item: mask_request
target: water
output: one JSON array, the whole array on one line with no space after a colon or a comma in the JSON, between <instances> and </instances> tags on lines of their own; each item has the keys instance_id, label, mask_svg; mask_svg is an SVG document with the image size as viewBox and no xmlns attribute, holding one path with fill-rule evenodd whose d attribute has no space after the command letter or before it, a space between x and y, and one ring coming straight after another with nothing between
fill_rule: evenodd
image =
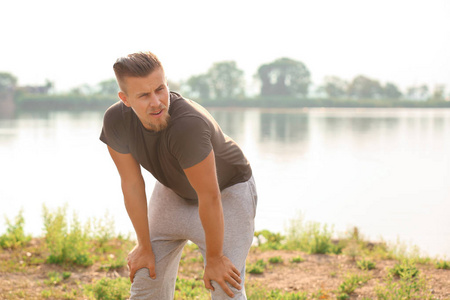
<instances>
[{"instance_id":1,"label":"water","mask_svg":"<svg viewBox=\"0 0 450 300\"><path fill-rule=\"evenodd\" d=\"M307 221L313 221L334 226L336 232L343 233L356 225L365 237L372 240L383 239L394 242L399 238L406 245L416 245L427 255L450 256L450 110L440 109L315 109L301 110L243 109L210 109L225 131L238 142L251 162L258 187L259 199L256 228L282 232L290 219L298 218L300 212ZM92 217L102 218L107 211L115 219L116 231L126 233L134 231L124 208L118 174L104 144L98 140L102 122L102 112L52 112L43 114L22 113L15 120L0 119L0 212L12 219L22 207L26 221L26 231L35 235L42 235L42 203L53 209L67 203L70 213L75 211L82 221ZM151 194L154 178L146 174L147 194ZM1 221L0 232L4 233L6 226Z\"/></svg>"}]
</instances>

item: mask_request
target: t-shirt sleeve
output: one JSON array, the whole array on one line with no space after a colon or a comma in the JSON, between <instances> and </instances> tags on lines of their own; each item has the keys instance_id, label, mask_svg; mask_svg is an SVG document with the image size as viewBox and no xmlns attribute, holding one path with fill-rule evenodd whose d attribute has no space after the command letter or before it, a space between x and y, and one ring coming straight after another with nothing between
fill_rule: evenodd
<instances>
[{"instance_id":1,"label":"t-shirt sleeve","mask_svg":"<svg viewBox=\"0 0 450 300\"><path fill-rule=\"evenodd\" d=\"M120 103L116 103L107 110L104 115L102 133L101 131L100 140L109 146L117 152L125 154L130 153L128 143L128 139L125 128L124 123L124 119Z\"/></svg>"},{"instance_id":2,"label":"t-shirt sleeve","mask_svg":"<svg viewBox=\"0 0 450 300\"><path fill-rule=\"evenodd\" d=\"M211 151L213 149L211 141L211 134L212 132L210 127L206 121L198 117L190 117L178 123L176 127L173 129L169 144L172 153L178 161L183 170L199 163L205 159Z\"/></svg>"}]
</instances>

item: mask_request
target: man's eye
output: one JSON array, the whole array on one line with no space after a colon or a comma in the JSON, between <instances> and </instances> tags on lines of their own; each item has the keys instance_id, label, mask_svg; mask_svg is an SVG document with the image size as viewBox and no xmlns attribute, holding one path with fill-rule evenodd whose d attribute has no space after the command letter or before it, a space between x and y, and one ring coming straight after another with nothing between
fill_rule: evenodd
<instances>
[{"instance_id":1,"label":"man's eye","mask_svg":"<svg viewBox=\"0 0 450 300\"><path fill-rule=\"evenodd\" d=\"M143 94L139 96L141 97L139 98L143 98L149 95L147 94Z\"/></svg>"}]
</instances>

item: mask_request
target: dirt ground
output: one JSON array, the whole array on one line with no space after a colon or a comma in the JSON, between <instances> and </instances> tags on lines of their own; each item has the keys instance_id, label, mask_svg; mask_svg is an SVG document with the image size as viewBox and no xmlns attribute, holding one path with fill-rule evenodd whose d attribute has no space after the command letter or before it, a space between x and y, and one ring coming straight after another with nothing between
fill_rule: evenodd
<instances>
[{"instance_id":1,"label":"dirt ground","mask_svg":"<svg viewBox=\"0 0 450 300\"><path fill-rule=\"evenodd\" d=\"M274 264L268 263L265 270L262 274L246 274L247 285L257 285L269 290L278 289L289 292L306 291L311 294L322 290L322 299L336 299L336 290L348 273L355 274L370 275L371 279L350 295L350 299L376 299L375 287L384 280L387 274L387 269L393 267L396 261L392 260L383 260L375 261L376 269L368 271L360 271L353 260L343 255L309 255L301 252L291 251L262 251L253 248L248 257L248 263L253 263L260 259L268 262L269 258L280 256L283 262ZM88 267L78 267L64 268L60 266L44 264L40 253L31 253L29 248L18 251L4 250L0 251L0 299L44 299L42 291L49 288L48 275L50 271L62 272L70 270L71 276L64 283L54 287L61 290L60 296L52 296L47 299L67 299L67 293L71 291L72 299L85 299L82 290L83 285L91 283L98 279L106 277L113 278L128 276L128 270L124 267L111 271L104 271L98 263ZM433 264L419 265L420 274L428 280L429 288L436 299L450 299L450 270L436 269ZM183 256L179 271L179 277L201 280L202 268L202 262L199 258L199 253L194 250L187 253ZM299 256L305 259L302 263L290 263L291 259Z\"/></svg>"}]
</instances>

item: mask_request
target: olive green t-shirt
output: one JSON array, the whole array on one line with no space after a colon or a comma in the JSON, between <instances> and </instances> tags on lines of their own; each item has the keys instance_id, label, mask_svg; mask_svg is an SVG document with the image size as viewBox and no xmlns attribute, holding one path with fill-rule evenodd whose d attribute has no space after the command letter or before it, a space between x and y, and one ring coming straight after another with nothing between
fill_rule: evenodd
<instances>
[{"instance_id":1,"label":"olive green t-shirt","mask_svg":"<svg viewBox=\"0 0 450 300\"><path fill-rule=\"evenodd\" d=\"M105 113L100 139L116 151L120 153L131 153L140 165L151 173L159 182L168 187L184 199L192 200L197 199L196 193L190 184L183 170L195 165L205 159L210 152L214 150L219 189L222 190L237 183L247 181L253 174L249 163L240 148L231 138L224 134L214 118L201 106L195 102L184 98L178 94L171 91L169 111L170 117L167 128L159 132L155 132L146 129L132 109L126 106L120 101L112 105Z\"/></svg>"}]
</instances>

